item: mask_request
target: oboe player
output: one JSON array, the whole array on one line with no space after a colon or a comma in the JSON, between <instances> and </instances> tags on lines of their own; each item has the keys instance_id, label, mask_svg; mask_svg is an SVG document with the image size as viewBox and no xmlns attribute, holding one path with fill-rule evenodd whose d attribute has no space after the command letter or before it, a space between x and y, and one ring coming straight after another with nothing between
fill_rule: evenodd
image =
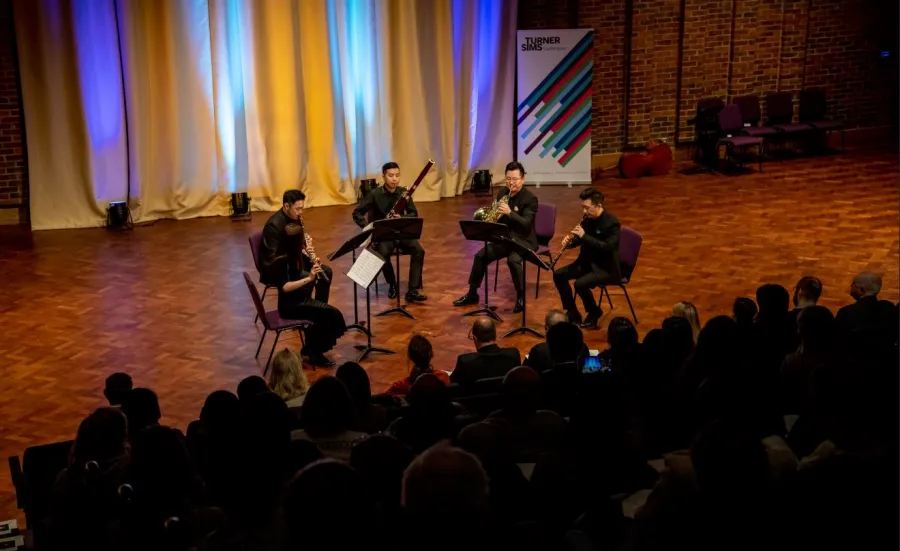
<instances>
[{"instance_id":1,"label":"oboe player","mask_svg":"<svg viewBox=\"0 0 900 551\"><path fill-rule=\"evenodd\" d=\"M327 367L335 364L323 354L335 346L337 340L347 329L342 313L336 308L327 304L333 271L330 267L312 262L303 252L307 248L301 220L306 196L301 190L289 190L284 192L282 209L273 214L265 225L258 255L260 260L261 282L278 288L278 312L283 319L298 319L312 321L314 325L305 331L307 344L301 352L312 365ZM311 297L315 289L315 298Z\"/></svg>"},{"instance_id":2,"label":"oboe player","mask_svg":"<svg viewBox=\"0 0 900 551\"><path fill-rule=\"evenodd\" d=\"M407 189L400 185L400 168L396 162L388 162L381 167L384 180L383 185L370 191L362 202L353 212L353 220L361 227L365 227L368 223L387 218L394 206ZM411 255L408 280L409 284L406 296L407 302L424 301L428 297L420 292L422 285L422 274L425 251L417 239L399 240L399 249L402 253ZM389 258L395 247L395 241L383 241L375 246L376 252L386 260L382 272L389 287L388 296L392 299L397 297L398 292L394 270ZM417 208L410 196L403 212L393 213L393 217L418 217Z\"/></svg>"},{"instance_id":3,"label":"oboe player","mask_svg":"<svg viewBox=\"0 0 900 551\"><path fill-rule=\"evenodd\" d=\"M596 328L602 312L594 298L592 289L600 285L618 283L620 279L619 250L620 222L616 217L604 209L604 196L599 190L587 189L579 194L584 220L571 230L572 238L567 248L581 247L575 262L555 270L553 276L554 282L570 321L579 324L584 328ZM581 315L577 308L569 281L575 279L574 290L581 297L586 313L583 324Z\"/></svg>"}]
</instances>

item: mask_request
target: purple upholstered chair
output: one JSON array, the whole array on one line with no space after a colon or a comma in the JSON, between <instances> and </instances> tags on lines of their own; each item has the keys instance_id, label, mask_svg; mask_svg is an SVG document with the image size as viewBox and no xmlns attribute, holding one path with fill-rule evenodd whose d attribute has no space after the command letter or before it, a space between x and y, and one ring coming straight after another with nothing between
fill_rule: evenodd
<instances>
[{"instance_id":1,"label":"purple upholstered chair","mask_svg":"<svg viewBox=\"0 0 900 551\"><path fill-rule=\"evenodd\" d=\"M296 329L300 331L301 343L304 343L303 330L313 325L311 321L305 320L286 320L281 318L277 310L267 312L264 307L262 300L255 285L247 272L243 272L243 276L255 306L258 318L262 320L264 329L259 342L255 357L258 357L264 338L269 331L274 331L276 336L265 366L263 376L266 375L276 346L281 333L288 330Z\"/></svg>"},{"instance_id":2,"label":"purple upholstered chair","mask_svg":"<svg viewBox=\"0 0 900 551\"><path fill-rule=\"evenodd\" d=\"M730 104L725 106L718 114L718 120L720 128L724 136L719 138L717 145L717 153L720 146L726 145L726 159L734 161L734 149L745 150L749 147L757 147L757 158L759 165L759 171L762 172L763 138L742 135L743 127L743 123L740 109L738 105L734 104Z\"/></svg>"},{"instance_id":3,"label":"purple upholstered chair","mask_svg":"<svg viewBox=\"0 0 900 551\"><path fill-rule=\"evenodd\" d=\"M534 252L539 256L546 256L548 261L553 257L548 246L553 237L554 237L557 211L556 205L551 203L540 203L535 218L535 230L538 242L538 249ZM498 260L495 264L495 276L494 291L497 292L497 286L500 262ZM536 282L535 293L535 298L538 298L541 271L538 267ZM527 262L524 268L527 269Z\"/></svg>"},{"instance_id":4,"label":"purple upholstered chair","mask_svg":"<svg viewBox=\"0 0 900 551\"><path fill-rule=\"evenodd\" d=\"M259 251L263 237L263 232L256 232L249 237L249 242L255 267L261 279L261 272L259 260ZM264 285L264 290L262 294L261 300L264 301L267 292L269 288L276 288L275 286L264 284L261 280L260 283ZM258 323L259 315L254 319L254 323Z\"/></svg>"},{"instance_id":5,"label":"purple upholstered chair","mask_svg":"<svg viewBox=\"0 0 900 551\"><path fill-rule=\"evenodd\" d=\"M642 243L642 237L638 232L631 228L626 226L622 226L620 232L619 252L620 256L620 267L622 278L620 282L616 284L611 284L621 288L627 301L633 317L635 324L638 324L638 320L629 296L627 292L626 286L630 281L638 259ZM601 303L604 292L606 295L610 308L613 308L607 285L601 285L601 295L600 297Z\"/></svg>"},{"instance_id":6,"label":"purple upholstered chair","mask_svg":"<svg viewBox=\"0 0 900 551\"><path fill-rule=\"evenodd\" d=\"M816 130L827 133L838 130L841 132L841 149L845 151L845 141L844 126L842 122L826 119L827 113L827 105L825 91L821 89L808 89L800 92L799 101L799 119L801 123L805 123L810 125Z\"/></svg>"},{"instance_id":7,"label":"purple upholstered chair","mask_svg":"<svg viewBox=\"0 0 900 551\"><path fill-rule=\"evenodd\" d=\"M759 97L755 95L750 95L733 98L733 103L739 106L742 119L743 126L742 130L745 135L752 137L766 138L778 134L778 130L771 127L759 126L762 117Z\"/></svg>"},{"instance_id":8,"label":"purple upholstered chair","mask_svg":"<svg viewBox=\"0 0 900 551\"><path fill-rule=\"evenodd\" d=\"M791 92L774 92L766 94L767 126L774 128L778 131L787 134L796 134L808 132L813 129L811 125L804 123L793 123L793 101Z\"/></svg>"}]
</instances>

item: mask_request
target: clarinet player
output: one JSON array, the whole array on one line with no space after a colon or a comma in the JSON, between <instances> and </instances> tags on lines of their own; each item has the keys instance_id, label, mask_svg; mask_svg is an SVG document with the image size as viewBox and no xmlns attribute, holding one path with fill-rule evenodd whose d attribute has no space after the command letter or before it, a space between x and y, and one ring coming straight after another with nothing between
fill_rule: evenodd
<instances>
[{"instance_id":1,"label":"clarinet player","mask_svg":"<svg viewBox=\"0 0 900 551\"><path fill-rule=\"evenodd\" d=\"M395 161L383 164L382 171L384 183L368 193L363 202L353 210L353 220L360 228L365 227L368 223L387 218L394 206L406 191L405 187L399 185L400 179L400 167ZM406 300L409 303L427 300L427 296L421 293L425 251L417 239L399 240L399 249L402 253L411 255ZM395 241L385 241L375 245L375 251L386 260L382 272L389 287L388 295L390 299L396 298L398 293L396 278L390 256L395 248ZM405 217L414 218L418 217L418 210L410 196L403 212L393 213L390 217Z\"/></svg>"},{"instance_id":2,"label":"clarinet player","mask_svg":"<svg viewBox=\"0 0 900 551\"><path fill-rule=\"evenodd\" d=\"M587 329L596 329L602 312L594 298L592 289L600 285L617 283L621 281L619 259L620 221L604 208L604 196L599 190L587 189L580 193L581 206L584 218L571 232L572 237L566 248L581 248L575 262L555 270L553 274L554 283L559 293L563 308L567 313L569 320ZM577 308L569 280L575 280L574 287L575 291L582 300L586 313L584 320Z\"/></svg>"},{"instance_id":3,"label":"clarinet player","mask_svg":"<svg viewBox=\"0 0 900 551\"><path fill-rule=\"evenodd\" d=\"M342 312L327 303L331 284L332 272L331 268L312 261L304 252L307 248L301 219L306 196L301 190L289 190L284 193L282 209L273 214L265 225L258 255L260 260L261 282L278 288L278 313L284 319L310 320L314 325L305 331L306 343L301 354L307 357L309 363L316 366L329 367L335 364L323 354L333 348L337 340L347 330Z\"/></svg>"}]
</instances>

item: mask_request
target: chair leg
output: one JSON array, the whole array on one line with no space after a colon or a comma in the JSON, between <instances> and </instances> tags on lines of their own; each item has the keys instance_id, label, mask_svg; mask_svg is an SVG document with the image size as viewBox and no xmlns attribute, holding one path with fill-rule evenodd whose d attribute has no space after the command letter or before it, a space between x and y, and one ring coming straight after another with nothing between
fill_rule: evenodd
<instances>
[{"instance_id":1,"label":"chair leg","mask_svg":"<svg viewBox=\"0 0 900 551\"><path fill-rule=\"evenodd\" d=\"M265 297L267 291L269 287L270 286L266 285L263 292L261 296L261 302L264 302ZM258 323L259 318L258 313L257 313L254 319L254 324Z\"/></svg>"},{"instance_id":2,"label":"chair leg","mask_svg":"<svg viewBox=\"0 0 900 551\"><path fill-rule=\"evenodd\" d=\"M496 261L495 264L495 273L494 292L496 293L497 291L499 268L500 261Z\"/></svg>"},{"instance_id":3,"label":"chair leg","mask_svg":"<svg viewBox=\"0 0 900 551\"><path fill-rule=\"evenodd\" d=\"M301 342L301 350L305 350L305 342L304 329L299 329L298 332L300 336ZM312 370L316 372L316 366L311 364L312 366Z\"/></svg>"},{"instance_id":4,"label":"chair leg","mask_svg":"<svg viewBox=\"0 0 900 551\"><path fill-rule=\"evenodd\" d=\"M608 287L607 286L603 286L601 290L601 292L606 294L607 301L610 308L611 309L615 308L614 307L612 303L610 295L608 291ZM601 296L601 303L602 301L602 294Z\"/></svg>"},{"instance_id":5,"label":"chair leg","mask_svg":"<svg viewBox=\"0 0 900 551\"><path fill-rule=\"evenodd\" d=\"M256 357L258 357L260 352L263 341L266 335L268 330L264 328L264 331L260 338L257 350L255 356Z\"/></svg>"},{"instance_id":6,"label":"chair leg","mask_svg":"<svg viewBox=\"0 0 900 551\"><path fill-rule=\"evenodd\" d=\"M539 292L540 280L542 270L538 265L537 270L537 272L535 288L535 299L539 298L538 297Z\"/></svg>"},{"instance_id":7,"label":"chair leg","mask_svg":"<svg viewBox=\"0 0 900 551\"><path fill-rule=\"evenodd\" d=\"M620 285L624 293L630 309L634 320L636 325L637 324L639 323L634 309L627 291L627 289L624 285Z\"/></svg>"},{"instance_id":8,"label":"chair leg","mask_svg":"<svg viewBox=\"0 0 900 551\"><path fill-rule=\"evenodd\" d=\"M267 374L271 360L274 354L274 351L276 347L281 331L276 331L276 336L273 342L272 349L271 347L270 353L265 366L263 376L265 377Z\"/></svg>"}]
</instances>

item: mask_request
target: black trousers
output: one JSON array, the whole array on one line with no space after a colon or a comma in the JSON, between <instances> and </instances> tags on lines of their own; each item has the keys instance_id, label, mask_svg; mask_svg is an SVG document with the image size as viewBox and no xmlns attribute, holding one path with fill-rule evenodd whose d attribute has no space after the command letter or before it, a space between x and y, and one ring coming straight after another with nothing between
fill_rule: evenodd
<instances>
[{"instance_id":1,"label":"black trousers","mask_svg":"<svg viewBox=\"0 0 900 551\"><path fill-rule=\"evenodd\" d=\"M469 280L470 290L477 292L483 281L485 266L499 259L506 258L508 267L510 272L517 295L521 296L523 292L522 281L524 269L522 257L509 246L504 244L489 243L475 254Z\"/></svg>"},{"instance_id":2,"label":"black trousers","mask_svg":"<svg viewBox=\"0 0 900 551\"><path fill-rule=\"evenodd\" d=\"M408 285L408 290L416 290L422 288L422 274L425 252L424 248L419 243L417 239L399 240L399 249L402 253L410 255L410 259ZM386 260L382 272L388 285L396 285L396 279L393 262L390 256L395 249L397 242L391 241L385 241L375 245L375 251Z\"/></svg>"},{"instance_id":3,"label":"black trousers","mask_svg":"<svg viewBox=\"0 0 900 551\"><path fill-rule=\"evenodd\" d=\"M288 293L280 292L278 303L279 314L283 319L306 320L313 322L313 326L305 331L305 352L312 355L327 352L335 346L337 339L346 332L346 324L342 313L336 308L328 304L319 298L324 293L327 299L330 283L319 277L315 284ZM300 277L306 277L309 272L303 272ZM330 275L332 270L328 269L323 270ZM317 298L311 298L313 290Z\"/></svg>"},{"instance_id":4,"label":"black trousers","mask_svg":"<svg viewBox=\"0 0 900 551\"><path fill-rule=\"evenodd\" d=\"M317 300L327 304L330 296L330 288L333 281L333 270L327 265L322 262L321 266L324 273L328 277L327 281L324 277L319 276L314 284L314 298ZM309 259L303 256L303 271L300 278L305 277L310 273L311 265ZM305 290L299 290L295 292L300 292Z\"/></svg>"},{"instance_id":5,"label":"black trousers","mask_svg":"<svg viewBox=\"0 0 900 551\"><path fill-rule=\"evenodd\" d=\"M554 283L560 296L563 308L567 311L577 310L572 289L568 281L575 280L574 289L583 302L585 310L588 315L597 315L601 311L594 298L592 289L603 284L614 284L618 281L615 277L602 270L594 270L589 264L576 262L555 270L553 274Z\"/></svg>"}]
</instances>

